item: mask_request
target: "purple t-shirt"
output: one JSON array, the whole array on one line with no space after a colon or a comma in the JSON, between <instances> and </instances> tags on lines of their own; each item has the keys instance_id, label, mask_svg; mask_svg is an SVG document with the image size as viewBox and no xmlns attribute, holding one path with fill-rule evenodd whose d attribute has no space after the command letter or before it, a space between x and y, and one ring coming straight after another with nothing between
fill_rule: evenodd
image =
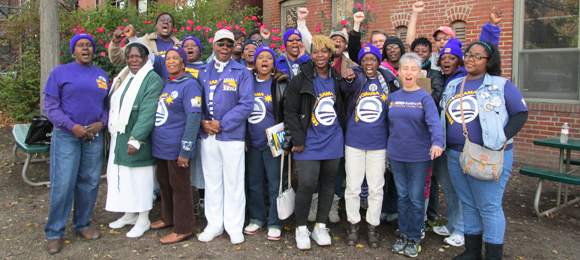
<instances>
[{"instance_id":1,"label":"purple t-shirt","mask_svg":"<svg viewBox=\"0 0 580 260\"><path fill-rule=\"evenodd\" d=\"M201 112L202 99L202 94L201 87L197 81L191 78L186 78L182 75L176 79L165 84L164 88L159 98L154 129L151 134L152 140L152 144L153 156L160 159L169 160L177 160L181 147L181 142L185 129L187 114L195 112ZM195 146L191 150L190 158L193 158L195 154Z\"/></svg>"},{"instance_id":2,"label":"purple t-shirt","mask_svg":"<svg viewBox=\"0 0 580 260\"><path fill-rule=\"evenodd\" d=\"M167 50L173 46L174 46L174 42L172 40L166 41L163 40L159 38L158 37L155 41L156 43L158 52L157 55L161 55L164 59L165 58L165 54Z\"/></svg>"},{"instance_id":3,"label":"purple t-shirt","mask_svg":"<svg viewBox=\"0 0 580 260\"><path fill-rule=\"evenodd\" d=\"M108 80L106 72L99 68L91 65L82 65L76 62L72 62L67 64L58 66L53 70L49 76L43 93L52 97L56 101L60 101L60 105L54 102L55 107L50 107L53 103L45 104L48 117L53 123L56 126L65 133L72 134L71 128L76 124L86 126L92 123L103 120L104 125L107 125L108 111L106 107L106 101L108 97Z\"/></svg>"},{"instance_id":4,"label":"purple t-shirt","mask_svg":"<svg viewBox=\"0 0 580 260\"><path fill-rule=\"evenodd\" d=\"M248 120L248 128L250 139L250 144L252 147L261 148L267 144L267 138L265 130L270 127L275 125L276 123L274 115L273 98L271 92L272 77L268 78L270 79L260 82L254 77L254 103L253 110Z\"/></svg>"},{"instance_id":5,"label":"purple t-shirt","mask_svg":"<svg viewBox=\"0 0 580 260\"><path fill-rule=\"evenodd\" d=\"M386 104L387 96L383 90L381 84L377 78L367 80L365 85L360 94L354 111L347 124L347 129L345 137L345 144L351 147L364 150L373 150L386 149L387 145L387 132L386 109Z\"/></svg>"},{"instance_id":6,"label":"purple t-shirt","mask_svg":"<svg viewBox=\"0 0 580 260\"><path fill-rule=\"evenodd\" d=\"M485 77L472 80L466 80L463 97L463 104L464 115L468 132L469 140L473 143L483 145L483 139L482 130L479 118L479 111L480 107L475 96L477 90L483 83ZM463 129L461 116L460 97L461 88L459 84L457 88L456 95L452 97L445 107L446 119L446 140L448 148L458 151L463 151L463 147L465 143L465 138L463 134ZM520 92L514 84L508 81L504 87L504 94L505 104L509 117L521 112L528 111ZM505 150L512 150L513 144L508 144ZM490 98L490 104L495 103Z\"/></svg>"},{"instance_id":7,"label":"purple t-shirt","mask_svg":"<svg viewBox=\"0 0 580 260\"><path fill-rule=\"evenodd\" d=\"M303 152L299 153L294 152L294 159L299 160L320 160L337 159L344 156L344 137L334 106L336 98L334 79L330 76L326 79L316 75L313 81L314 88L317 99L311 116L312 120L311 124L307 131L305 143Z\"/></svg>"},{"instance_id":8,"label":"purple t-shirt","mask_svg":"<svg viewBox=\"0 0 580 260\"><path fill-rule=\"evenodd\" d=\"M430 150L433 144L443 148L444 138L437 107L429 93L422 89L411 91L407 91L403 89L390 94L387 101L388 105L388 129L389 135L387 149L387 156L391 159L404 162L421 162L430 161Z\"/></svg>"},{"instance_id":9,"label":"purple t-shirt","mask_svg":"<svg viewBox=\"0 0 580 260\"><path fill-rule=\"evenodd\" d=\"M185 71L190 73L196 78L198 78L200 70L205 67L205 64L202 62L190 63L188 62L186 66Z\"/></svg>"}]
</instances>

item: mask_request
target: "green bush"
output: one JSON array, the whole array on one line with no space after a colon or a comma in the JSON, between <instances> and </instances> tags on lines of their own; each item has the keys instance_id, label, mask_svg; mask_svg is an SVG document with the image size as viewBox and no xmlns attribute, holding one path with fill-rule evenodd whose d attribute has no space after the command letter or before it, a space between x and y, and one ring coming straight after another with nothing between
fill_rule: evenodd
<instances>
[{"instance_id":1,"label":"green bush","mask_svg":"<svg viewBox=\"0 0 580 260\"><path fill-rule=\"evenodd\" d=\"M28 121L32 119L34 114L38 112L39 104L40 67L40 57L37 49L30 47L22 53L22 63L15 68L18 72L15 77L8 76L0 77L0 93L1 107L9 112L12 119L16 121Z\"/></svg>"}]
</instances>

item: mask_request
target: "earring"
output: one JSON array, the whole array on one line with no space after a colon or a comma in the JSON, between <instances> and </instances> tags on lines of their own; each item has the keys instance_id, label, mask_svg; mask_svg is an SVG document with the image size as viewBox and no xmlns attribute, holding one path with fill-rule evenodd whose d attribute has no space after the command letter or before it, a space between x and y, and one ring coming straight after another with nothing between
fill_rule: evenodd
<instances>
[{"instance_id":1,"label":"earring","mask_svg":"<svg viewBox=\"0 0 580 260\"><path fill-rule=\"evenodd\" d=\"M272 76L276 75L275 74L274 70L272 70L271 75Z\"/></svg>"},{"instance_id":2,"label":"earring","mask_svg":"<svg viewBox=\"0 0 580 260\"><path fill-rule=\"evenodd\" d=\"M74 60L75 56L74 53L73 55L72 53L71 55Z\"/></svg>"}]
</instances>

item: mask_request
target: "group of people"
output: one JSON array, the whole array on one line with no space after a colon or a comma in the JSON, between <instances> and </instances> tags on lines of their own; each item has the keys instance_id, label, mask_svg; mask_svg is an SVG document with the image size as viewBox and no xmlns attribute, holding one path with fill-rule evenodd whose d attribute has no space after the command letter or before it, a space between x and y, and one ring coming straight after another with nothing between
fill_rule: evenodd
<instances>
[{"instance_id":1,"label":"group of people","mask_svg":"<svg viewBox=\"0 0 580 260\"><path fill-rule=\"evenodd\" d=\"M371 42L361 47L359 30L364 18L362 11L354 14L353 30L312 36L304 24L309 11L305 8L298 9L298 29L287 29L283 36L286 52L279 55L266 44L270 32L261 28L246 35L224 29L215 32L211 57L205 62L201 61L202 46L196 37L187 37L181 41L172 36L174 21L170 13L161 13L155 22L157 31L136 39L133 25L114 32L108 51L111 63L127 65L110 84L104 70L91 65L96 48L90 34L77 34L70 41L70 51L76 61L54 68L44 89L46 114L54 125L50 167L51 188L49 216L45 227L48 253L55 254L62 249L66 223L73 205L73 229L87 239L97 239L102 235L90 225L104 158L105 135L110 136L108 161L106 210L124 215L108 225L115 230L133 224L126 237L138 238L150 229L172 228L172 232L159 240L163 244L176 243L195 236L196 224L192 185L199 190L208 226L196 238L202 242L209 242L226 231L232 244L244 243L244 236L267 229L267 240L280 240L284 224L278 216L276 199L279 191L281 158L272 156L265 130L281 122L285 124L284 154L293 153L298 179L295 198L296 244L300 250L311 250L311 238L320 246L332 245L327 222L339 222L338 201L344 196L349 228L345 243L352 246L359 243L364 227L369 247L380 247L377 229L381 222L398 220L397 241L390 250L413 258L419 254L426 220L438 216L438 196L429 196L441 183L447 207L447 225L433 228L436 233L446 237L444 242L454 246L465 246L466 251L454 259L482 259L483 239L487 259L502 259L505 221L501 202L513 161L512 139L527 121L527 107L517 87L501 76L499 43L501 11L494 7L478 41L470 44L464 52L451 27L443 26L434 31L435 53L429 38L415 36L417 18L425 7L421 0L414 4L406 43L379 30L371 32ZM494 150L504 149L504 170L497 181L484 181L465 174L458 161L467 140ZM161 219L151 223L149 213L153 206L155 184L159 187L161 199ZM365 224L361 223L361 193L368 192ZM122 49L119 43L126 37L130 43ZM308 227L308 221L315 222L311 233ZM246 210L250 221L244 228Z\"/></svg>"}]
</instances>

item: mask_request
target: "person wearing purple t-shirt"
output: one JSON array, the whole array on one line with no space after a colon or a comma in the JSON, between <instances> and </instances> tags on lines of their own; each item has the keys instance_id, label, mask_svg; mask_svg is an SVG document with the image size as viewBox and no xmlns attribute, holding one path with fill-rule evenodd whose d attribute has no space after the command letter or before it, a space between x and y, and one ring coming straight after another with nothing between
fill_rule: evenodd
<instances>
[{"instance_id":1,"label":"person wearing purple t-shirt","mask_svg":"<svg viewBox=\"0 0 580 260\"><path fill-rule=\"evenodd\" d=\"M190 161L195 155L196 140L199 128L201 117L202 90L197 80L189 73L185 73L185 64L187 60L187 53L181 47L172 47L166 51L165 64L170 75L159 98L155 120L155 126L151 134L152 142L152 154L157 160L157 169L156 176L159 183L162 205L161 220L151 223L151 229L160 229L173 226L173 232L159 240L163 244L170 244L179 242L192 236L195 229L195 219L193 205L192 189L190 179Z\"/></svg>"},{"instance_id":2,"label":"person wearing purple t-shirt","mask_svg":"<svg viewBox=\"0 0 580 260\"><path fill-rule=\"evenodd\" d=\"M47 251L51 254L58 253L62 249L66 223L74 204L73 229L87 239L98 239L101 235L98 231L90 227L90 220L96 200L103 161L104 145L102 129L108 122L107 98L109 89L107 75L103 70L92 65L92 59L95 53L95 45L92 37L86 34L77 34L70 40L70 51L76 61L63 65L57 66L51 73L47 81L44 91L44 108L48 118L54 125L50 155L50 206L48 218L44 231L48 240Z\"/></svg>"},{"instance_id":3,"label":"person wearing purple t-shirt","mask_svg":"<svg viewBox=\"0 0 580 260\"><path fill-rule=\"evenodd\" d=\"M316 184L320 182L316 223L311 237L321 246L329 246L331 241L326 225L334 195L334 185L340 159L343 155L345 120L343 99L340 84L342 78L336 70L330 66L335 49L334 44L327 36L315 36L312 40L312 59L301 65L301 72L293 78L289 86L285 106L285 127L286 135L283 146L284 150L294 152L299 182L296 192L295 206L296 212L296 236L297 248L303 250L310 250L310 233L307 227L307 220L313 194Z\"/></svg>"},{"instance_id":4,"label":"person wearing purple t-shirt","mask_svg":"<svg viewBox=\"0 0 580 260\"><path fill-rule=\"evenodd\" d=\"M464 222L465 252L454 259L482 259L482 238L485 243L485 259L501 259L503 252L503 242L506 224L502 202L505 187L510 175L513 161L513 137L521 130L528 118L528 110L525 102L516 86L501 76L501 62L499 50L495 44L487 41L478 41L469 45L465 52L464 57L466 76L450 81L444 90L440 106L444 110L441 115L441 122L445 129L449 172L452 183L461 202ZM477 179L464 173L459 161L460 155L463 151L467 137L471 142L485 147L492 150L499 150L504 149L503 156L504 167L500 176L495 180L486 181ZM468 136L464 136L463 123L465 123Z\"/></svg>"},{"instance_id":5,"label":"person wearing purple t-shirt","mask_svg":"<svg viewBox=\"0 0 580 260\"><path fill-rule=\"evenodd\" d=\"M278 218L277 203L280 181L280 157L273 157L267 141L266 129L284 121L283 109L285 94L288 83L288 75L274 67L275 55L274 51L268 46L261 46L255 52L253 63L255 67L252 71L254 75L254 108L247 123L249 142L246 153L246 172L248 188L248 212L250 216L250 223L244 229L244 233L250 235L254 234L258 231L265 228L267 223L268 232L267 239L272 240L280 240L283 225L283 221ZM264 182L267 178L270 207L266 209L266 194L264 194Z\"/></svg>"},{"instance_id":6,"label":"person wearing purple t-shirt","mask_svg":"<svg viewBox=\"0 0 580 260\"><path fill-rule=\"evenodd\" d=\"M401 233L399 240L392 247L391 251L415 258L421 250L420 242L424 216L425 204L425 185L429 168L432 160L440 156L443 151L444 139L437 108L430 94L416 84L421 75L421 59L417 54L409 53L402 56L399 62L400 66L398 73L401 78L403 88L389 95L387 102L388 134L387 153L397 189L399 214L398 222Z\"/></svg>"},{"instance_id":7,"label":"person wearing purple t-shirt","mask_svg":"<svg viewBox=\"0 0 580 260\"><path fill-rule=\"evenodd\" d=\"M361 216L360 212L360 201L361 185L366 177L369 192L366 219L367 237L369 246L374 248L379 247L380 243L376 229L380 223L380 217L383 197L384 175L386 164L387 133L386 104L388 95L397 90L393 82L397 79L384 69L378 69L381 56L380 51L377 47L369 44L359 52L359 59L360 66L349 68L343 75L344 79L341 88L345 93L352 93L347 99L347 127L345 137L346 185L345 196L345 204L347 211L347 216L350 226L346 241L348 245L353 246L358 245Z\"/></svg>"}]
</instances>

